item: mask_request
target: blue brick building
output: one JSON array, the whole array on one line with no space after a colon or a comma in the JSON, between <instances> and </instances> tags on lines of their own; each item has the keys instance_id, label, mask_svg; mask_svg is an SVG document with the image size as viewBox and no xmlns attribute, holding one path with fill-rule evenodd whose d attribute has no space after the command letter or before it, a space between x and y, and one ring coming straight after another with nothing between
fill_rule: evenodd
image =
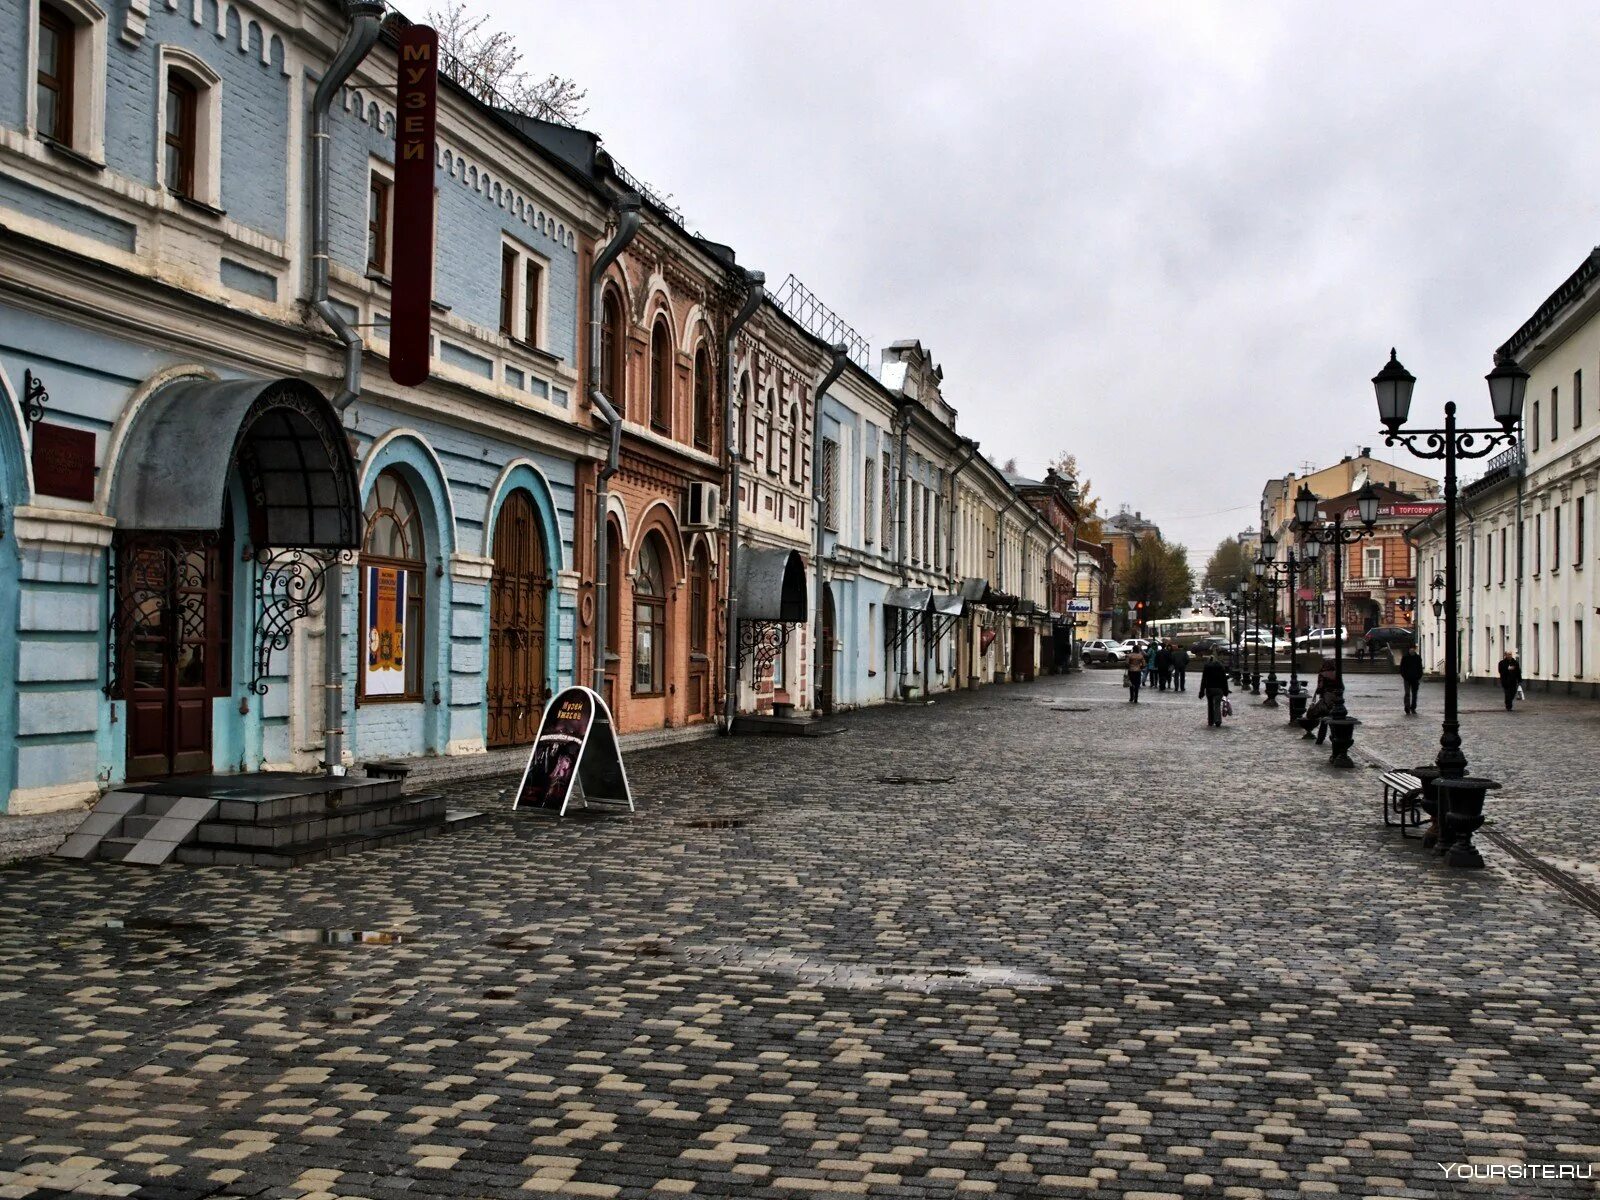
<instances>
[{"instance_id":1,"label":"blue brick building","mask_svg":"<svg viewBox=\"0 0 1600 1200\"><path fill-rule=\"evenodd\" d=\"M0 0L0 93L0 813L76 807L129 777L315 766L324 755L327 630L337 629L345 760L477 753L526 741L546 695L574 678L580 588L573 545L581 470L602 455L580 388L580 297L586 264L608 217L603 197L543 154L490 104L440 80L432 379L420 389L396 386L387 375L390 264L413 248L392 243L395 50L383 37L336 95L329 116L329 303L364 339L360 391L341 404L342 348L306 306L313 278L310 141L312 95L350 24L339 4L210 0ZM327 595L339 595L339 621L327 621Z\"/></svg>"}]
</instances>

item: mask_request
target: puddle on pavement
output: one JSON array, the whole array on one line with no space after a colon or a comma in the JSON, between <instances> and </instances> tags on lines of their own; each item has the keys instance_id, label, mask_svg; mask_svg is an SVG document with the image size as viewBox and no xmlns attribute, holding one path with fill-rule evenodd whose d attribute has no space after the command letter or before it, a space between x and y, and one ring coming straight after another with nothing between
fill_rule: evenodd
<instances>
[{"instance_id":1,"label":"puddle on pavement","mask_svg":"<svg viewBox=\"0 0 1600 1200\"><path fill-rule=\"evenodd\" d=\"M275 931L275 936L282 940L302 944L337 945L369 944L374 945L395 945L403 943L406 935L391 931L348 930L327 928L307 928Z\"/></svg>"},{"instance_id":2,"label":"puddle on pavement","mask_svg":"<svg viewBox=\"0 0 1600 1200\"><path fill-rule=\"evenodd\" d=\"M873 964L839 961L776 950L724 945L687 947L681 955L688 961L704 967L726 966L790 977L812 985L861 990L931 991L1020 987L1050 987L1059 983L1055 978L1017 967L984 965L976 966L957 965Z\"/></svg>"},{"instance_id":3,"label":"puddle on pavement","mask_svg":"<svg viewBox=\"0 0 1600 1200\"><path fill-rule=\"evenodd\" d=\"M101 923L101 927L108 930L123 930L127 931L188 933L212 931L222 927L215 923L180 920L176 919L150 916L134 916L130 917L107 919Z\"/></svg>"},{"instance_id":4,"label":"puddle on pavement","mask_svg":"<svg viewBox=\"0 0 1600 1200\"><path fill-rule=\"evenodd\" d=\"M686 827L698 829L731 829L742 828L747 822L745 818L720 817L690 820L680 823Z\"/></svg>"},{"instance_id":5,"label":"puddle on pavement","mask_svg":"<svg viewBox=\"0 0 1600 1200\"><path fill-rule=\"evenodd\" d=\"M1060 706L1052 706L1050 711L1070 713L1086 713L1091 711L1090 707Z\"/></svg>"},{"instance_id":6,"label":"puddle on pavement","mask_svg":"<svg viewBox=\"0 0 1600 1200\"><path fill-rule=\"evenodd\" d=\"M891 775L876 778L878 783L900 786L920 786L950 783L954 781L955 776L931 776Z\"/></svg>"}]
</instances>

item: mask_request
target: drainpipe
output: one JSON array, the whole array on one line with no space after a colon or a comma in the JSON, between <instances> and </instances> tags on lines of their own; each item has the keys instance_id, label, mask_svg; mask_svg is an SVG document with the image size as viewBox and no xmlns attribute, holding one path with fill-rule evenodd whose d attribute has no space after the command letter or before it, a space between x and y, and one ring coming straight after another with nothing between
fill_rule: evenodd
<instances>
[{"instance_id":1,"label":"drainpipe","mask_svg":"<svg viewBox=\"0 0 1600 1200\"><path fill-rule=\"evenodd\" d=\"M815 545L814 556L813 631L814 665L813 688L814 710L820 711L820 680L827 651L822 642L822 625L824 574L824 560L823 497L820 486L823 457L823 402L826 392L842 374L850 361L848 347L841 342L831 345L833 361L814 393L812 476Z\"/></svg>"},{"instance_id":2,"label":"drainpipe","mask_svg":"<svg viewBox=\"0 0 1600 1200\"><path fill-rule=\"evenodd\" d=\"M744 271L744 301L727 328L724 341L724 357L727 392L723 422L723 444L729 460L727 507L728 511L728 545L724 571L726 588L725 627L724 735L731 735L737 714L740 663L737 576L739 548L738 537L741 508L739 494L744 446L735 446L734 411L738 388L734 368L735 344L738 335L758 309L764 297L765 274L759 271Z\"/></svg>"},{"instance_id":3,"label":"drainpipe","mask_svg":"<svg viewBox=\"0 0 1600 1200\"><path fill-rule=\"evenodd\" d=\"M954 535L956 526L956 513L958 505L958 477L978 453L979 446L976 440L967 440L968 451L965 457L949 474L950 494L947 515L946 560L946 574L953 592L959 592L956 570L956 555ZM963 639L967 641L969 655L971 650L970 625L964 614L959 620L964 627L956 631L957 645L955 676L952 682L951 691L961 690L960 668L962 655L959 648Z\"/></svg>"},{"instance_id":4,"label":"drainpipe","mask_svg":"<svg viewBox=\"0 0 1600 1200\"><path fill-rule=\"evenodd\" d=\"M338 91L377 41L385 5L378 0L353 0L345 6L350 21L341 44L314 92L311 114L312 171L311 176L312 244L310 307L339 340L345 352L344 382L332 405L341 415L361 390L363 340L329 301L330 247L329 224L330 163L329 158L329 111ZM327 567L324 608L325 721L324 768L330 775L343 775L342 614L342 570L337 554Z\"/></svg>"},{"instance_id":5,"label":"drainpipe","mask_svg":"<svg viewBox=\"0 0 1600 1200\"><path fill-rule=\"evenodd\" d=\"M1021 498L1014 496L1000 511L997 518L997 567L998 587L1003 592L1005 588L1005 517ZM1011 671L1011 633L1015 627L1015 609L1007 627L1008 636L1003 641L1002 651L997 654L997 665L1002 653L1005 658L1007 676Z\"/></svg>"},{"instance_id":6,"label":"drainpipe","mask_svg":"<svg viewBox=\"0 0 1600 1200\"><path fill-rule=\"evenodd\" d=\"M603 697L605 682L605 643L608 607L607 520L609 479L617 472L619 464L622 418L601 389L603 313L602 290L604 274L638 232L641 222L641 198L635 194L627 194L617 200L618 224L612 239L601 251L591 266L589 296L591 317L588 349L590 390L590 402L609 429L609 442L606 460L597 473L595 509L595 620L593 690Z\"/></svg>"}]
</instances>

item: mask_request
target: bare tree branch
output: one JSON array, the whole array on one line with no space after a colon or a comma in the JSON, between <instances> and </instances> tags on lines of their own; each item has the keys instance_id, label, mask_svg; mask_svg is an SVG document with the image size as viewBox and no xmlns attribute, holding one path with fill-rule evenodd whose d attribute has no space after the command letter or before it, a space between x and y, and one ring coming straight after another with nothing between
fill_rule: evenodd
<instances>
[{"instance_id":1,"label":"bare tree branch","mask_svg":"<svg viewBox=\"0 0 1600 1200\"><path fill-rule=\"evenodd\" d=\"M482 86L480 98L493 103L497 97L522 113L535 118L573 124L587 114L587 90L570 79L552 73L536 79L522 68L523 54L511 33L489 27L487 15L471 13L465 0L452 0L444 5L429 7L428 21L438 33L441 48L459 62L472 79L462 83L470 89L475 81Z\"/></svg>"}]
</instances>

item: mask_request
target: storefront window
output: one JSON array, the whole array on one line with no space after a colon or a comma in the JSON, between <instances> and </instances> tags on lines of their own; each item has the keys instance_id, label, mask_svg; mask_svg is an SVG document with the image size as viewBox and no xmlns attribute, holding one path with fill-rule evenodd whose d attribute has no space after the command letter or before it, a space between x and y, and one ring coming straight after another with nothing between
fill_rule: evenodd
<instances>
[{"instance_id":1,"label":"storefront window","mask_svg":"<svg viewBox=\"0 0 1600 1200\"><path fill-rule=\"evenodd\" d=\"M634 589L634 638L633 689L635 694L654 695L664 692L664 660L666 649L665 615L666 599L665 579L657 535L651 534L645 541L640 551Z\"/></svg>"},{"instance_id":2,"label":"storefront window","mask_svg":"<svg viewBox=\"0 0 1600 1200\"><path fill-rule=\"evenodd\" d=\"M401 476L391 469L380 473L366 502L364 538L361 559L361 695L364 700L420 700L422 696L422 660L424 641L424 551L421 524L414 498Z\"/></svg>"}]
</instances>

